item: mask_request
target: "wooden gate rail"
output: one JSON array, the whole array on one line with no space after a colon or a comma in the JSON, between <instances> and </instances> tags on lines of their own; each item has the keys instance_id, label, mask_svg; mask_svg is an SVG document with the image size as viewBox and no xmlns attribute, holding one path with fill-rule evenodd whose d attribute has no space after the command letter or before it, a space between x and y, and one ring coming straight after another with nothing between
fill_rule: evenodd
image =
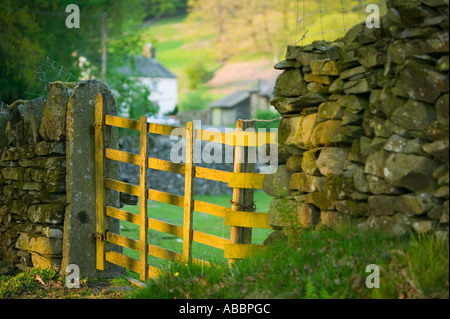
<instances>
[{"instance_id":1,"label":"wooden gate rail","mask_svg":"<svg viewBox=\"0 0 450 319\"><path fill-rule=\"evenodd\" d=\"M224 257L231 260L244 258L256 249L260 249L263 245L251 245L251 228L264 228L271 229L267 213L252 212L250 208L240 209L248 198L253 199L253 189L262 189L263 174L257 174L252 171L236 169L240 165L235 165L235 172L228 172L196 166L193 160L194 142L200 140L218 142L236 147L236 153L248 150L248 147L255 147L270 143L276 143L276 135L267 133L262 141L256 132L243 132L243 126L238 123L237 131L225 134L212 131L200 130L194 127L193 123L188 123L186 128L176 126L148 123L146 117L141 117L139 121L103 114L103 104L100 93L96 98L95 137L97 231L97 269L105 269L104 260L139 273L141 280L157 276L162 270L148 264L148 255L174 262L192 262L207 265L211 263L192 257L192 242L196 242L224 250ZM186 139L186 158L184 165L147 156L147 133L171 135L175 128L178 135ZM193 178L200 178L227 183L233 190L233 204L231 208L196 200L193 195ZM140 131L140 154L135 154L103 146L103 131L104 125ZM146 172L148 168L185 175L185 190L184 197L148 188ZM225 225L231 226L230 239L224 238L194 230L192 221L194 211L224 218ZM107 178L103 162L108 159L140 166L140 184L136 185ZM167 223L148 216L147 200L152 200L184 208L183 226ZM140 197L139 216L117 208L104 205L104 189L108 189ZM181 254L148 243L147 229L154 230L179 237L183 239L183 249ZM139 225L139 241L105 230L105 217L113 218ZM138 260L114 251L105 251L105 242L138 251L140 256ZM250 235L245 239L241 234L250 229Z\"/></svg>"}]
</instances>

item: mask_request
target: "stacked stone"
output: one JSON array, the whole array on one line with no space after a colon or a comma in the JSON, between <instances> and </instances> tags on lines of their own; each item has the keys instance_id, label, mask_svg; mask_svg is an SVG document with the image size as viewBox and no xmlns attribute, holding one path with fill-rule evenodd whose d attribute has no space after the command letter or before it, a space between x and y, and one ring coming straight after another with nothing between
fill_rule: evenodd
<instances>
[{"instance_id":1,"label":"stacked stone","mask_svg":"<svg viewBox=\"0 0 450 319\"><path fill-rule=\"evenodd\" d=\"M46 101L42 98L30 101L17 101L8 108L8 113L1 114L0 142L0 273L5 273L37 267L46 268L51 267L60 268L62 253L63 223L66 204L66 170L65 113L70 91L73 85L69 86L61 83L54 83L49 86L49 96Z\"/></svg>"},{"instance_id":2,"label":"stacked stone","mask_svg":"<svg viewBox=\"0 0 450 319\"><path fill-rule=\"evenodd\" d=\"M342 38L334 42L318 41L302 47L288 46L286 60L274 66L284 71L277 80L273 105L282 115L279 131L280 155L279 161L286 165L280 166L276 174L265 181L265 192L275 197L269 214L271 223L276 228L293 224L292 217L303 227L311 227L320 223L333 228L354 222L362 228L379 228L398 235L404 234L411 228L420 233L437 229L448 233L449 192L448 179L449 124L448 119L448 67L449 51L448 28L448 0L394 0L388 3L388 12L381 20L381 28L368 29L364 23L355 26Z\"/></svg>"}]
</instances>

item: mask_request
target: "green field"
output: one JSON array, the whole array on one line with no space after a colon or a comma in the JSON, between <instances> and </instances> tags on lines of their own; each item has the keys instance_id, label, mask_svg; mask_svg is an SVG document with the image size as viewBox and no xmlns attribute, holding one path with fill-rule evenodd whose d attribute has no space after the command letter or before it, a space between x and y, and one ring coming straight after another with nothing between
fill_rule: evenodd
<instances>
[{"instance_id":1,"label":"green field","mask_svg":"<svg viewBox=\"0 0 450 319\"><path fill-rule=\"evenodd\" d=\"M222 218L201 213L194 212L193 224L194 230L225 238L229 238L230 227L224 225L224 219ZM183 227L183 208L153 201L149 201L148 206L148 217L163 221ZM161 247L178 253L182 253L182 238L152 230L148 230L148 237L149 244ZM224 261L224 251L219 249L193 242L193 257L215 263L220 263ZM232 195L221 195L217 196L197 195L194 199L227 207L231 207L230 200ZM272 198L261 191L256 191L254 198L258 212L268 212ZM139 226L125 221L121 221L121 235L137 240L139 240ZM252 244L262 244L272 230L262 229L253 229ZM149 255L149 263L154 266L165 268L168 264L168 262ZM124 247L124 254L134 258L139 259L139 252ZM135 214L139 213L139 206L125 206L124 210Z\"/></svg>"}]
</instances>

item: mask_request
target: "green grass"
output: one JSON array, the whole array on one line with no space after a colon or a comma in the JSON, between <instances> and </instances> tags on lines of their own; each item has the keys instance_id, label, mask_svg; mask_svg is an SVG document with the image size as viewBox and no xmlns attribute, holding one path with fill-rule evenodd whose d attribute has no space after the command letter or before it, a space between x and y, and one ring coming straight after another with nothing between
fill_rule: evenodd
<instances>
[{"instance_id":1,"label":"green grass","mask_svg":"<svg viewBox=\"0 0 450 319\"><path fill-rule=\"evenodd\" d=\"M215 268L208 268L195 265L172 265L168 273L154 280L149 280L145 289L137 289L127 296L131 298L191 298L196 299L219 298L243 299L248 298L285 298L326 299L399 298L449 298L449 247L447 241L439 240L433 235L416 237L386 238L380 234L348 230L336 232L323 230L303 230L299 237L294 240L285 239L248 259L240 262L230 269L225 262ZM370 264L377 264L380 268L380 288L367 289L365 282L368 275L365 268Z\"/></svg>"},{"instance_id":2,"label":"green grass","mask_svg":"<svg viewBox=\"0 0 450 319\"><path fill-rule=\"evenodd\" d=\"M225 238L229 238L230 226L225 226L223 218L196 212L194 212L193 225L194 230ZM163 221L183 227L183 208L159 202L149 201L148 208L148 216ZM148 230L148 236L149 244L155 245L178 253L182 253L182 238L152 230ZM194 242L193 245L193 257L215 263L220 263L224 261L224 254L223 250ZM220 195L216 196L200 195L196 195L194 199L227 207L231 207L230 200L232 195ZM254 198L258 212L268 212L270 205L271 198L262 191L256 191ZM121 221L121 234L129 238L139 240L139 226L128 222ZM254 229L252 235L252 243L261 245L271 231L264 229ZM149 256L149 264L165 269L169 266L169 262L159 259L155 257ZM124 247L124 254L134 258L139 259L139 252ZM125 206L124 209L132 213L139 214L139 206Z\"/></svg>"}]
</instances>

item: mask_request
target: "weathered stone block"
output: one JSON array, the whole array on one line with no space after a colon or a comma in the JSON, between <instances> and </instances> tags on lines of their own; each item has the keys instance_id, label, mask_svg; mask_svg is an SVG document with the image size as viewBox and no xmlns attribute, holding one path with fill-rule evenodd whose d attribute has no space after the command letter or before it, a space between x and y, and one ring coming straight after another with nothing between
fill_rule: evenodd
<instances>
[{"instance_id":1,"label":"weathered stone block","mask_svg":"<svg viewBox=\"0 0 450 319\"><path fill-rule=\"evenodd\" d=\"M433 194L429 193L414 193L410 194L406 194L398 197L398 199L395 204L395 208L398 212L402 212L408 214L409 216L420 215L425 214L433 208L438 204L437 199L433 198Z\"/></svg>"},{"instance_id":2,"label":"weathered stone block","mask_svg":"<svg viewBox=\"0 0 450 319\"><path fill-rule=\"evenodd\" d=\"M313 227L319 223L320 219L320 213L315 206L305 203L301 203L299 209L299 220L300 226L304 228L308 228Z\"/></svg>"},{"instance_id":3,"label":"weathered stone block","mask_svg":"<svg viewBox=\"0 0 450 319\"><path fill-rule=\"evenodd\" d=\"M449 118L449 94L444 94L437 100L435 105L436 109L436 113L438 121L439 120L448 120Z\"/></svg>"},{"instance_id":4,"label":"weathered stone block","mask_svg":"<svg viewBox=\"0 0 450 319\"><path fill-rule=\"evenodd\" d=\"M309 175L304 172L296 173L292 174L289 185L289 189L294 190L298 190L302 192L322 192L324 183L326 178L325 177L321 177Z\"/></svg>"},{"instance_id":5,"label":"weathered stone block","mask_svg":"<svg viewBox=\"0 0 450 319\"><path fill-rule=\"evenodd\" d=\"M311 134L310 140L313 146L317 147L320 146L326 146L337 143L346 142L351 142L350 138L344 136L341 131L341 125L342 121L338 120L328 120L317 124Z\"/></svg>"},{"instance_id":6,"label":"weathered stone block","mask_svg":"<svg viewBox=\"0 0 450 319\"><path fill-rule=\"evenodd\" d=\"M49 203L43 204L33 205L29 207L28 212L28 216L31 221L35 223L61 224L64 218L65 205L58 203Z\"/></svg>"},{"instance_id":7,"label":"weathered stone block","mask_svg":"<svg viewBox=\"0 0 450 319\"><path fill-rule=\"evenodd\" d=\"M429 154L437 160L443 162L448 162L449 160L449 141L448 139L446 140L437 141L435 142L422 145L422 149L428 154Z\"/></svg>"},{"instance_id":8,"label":"weathered stone block","mask_svg":"<svg viewBox=\"0 0 450 319\"><path fill-rule=\"evenodd\" d=\"M415 232L421 234L431 232L434 227L434 222L429 220L423 220L421 221L413 221L411 225Z\"/></svg>"},{"instance_id":9,"label":"weathered stone block","mask_svg":"<svg viewBox=\"0 0 450 319\"><path fill-rule=\"evenodd\" d=\"M436 115L435 111L433 107L422 102L410 99L407 103L400 107L397 107L392 113L390 120L394 123L404 128L411 130L424 130L436 119Z\"/></svg>"},{"instance_id":10,"label":"weathered stone block","mask_svg":"<svg viewBox=\"0 0 450 319\"><path fill-rule=\"evenodd\" d=\"M320 104L319 107L318 114L320 118L325 119L342 119L343 115L343 111L344 111L340 104L334 101L328 101Z\"/></svg>"},{"instance_id":11,"label":"weathered stone block","mask_svg":"<svg viewBox=\"0 0 450 319\"><path fill-rule=\"evenodd\" d=\"M275 96L280 97L297 97L307 92L306 87L307 83L303 79L301 72L297 69L292 70L287 70L279 75L276 81L275 92Z\"/></svg>"},{"instance_id":12,"label":"weathered stone block","mask_svg":"<svg viewBox=\"0 0 450 319\"><path fill-rule=\"evenodd\" d=\"M319 172L316 161L318 157L319 153L319 150L315 149L311 150L310 150L303 153L303 157L301 165L302 170L308 174L311 175L315 175Z\"/></svg>"},{"instance_id":13,"label":"weathered stone block","mask_svg":"<svg viewBox=\"0 0 450 319\"><path fill-rule=\"evenodd\" d=\"M348 157L349 152L348 148L326 147L321 150L316 163L318 168L321 173L326 176L331 175L342 175L344 167L344 164Z\"/></svg>"},{"instance_id":14,"label":"weathered stone block","mask_svg":"<svg viewBox=\"0 0 450 319\"><path fill-rule=\"evenodd\" d=\"M309 65L311 69L311 73L315 74L316 75L323 75L336 76L340 75L339 69L338 69L336 61L323 59L324 60L312 60Z\"/></svg>"},{"instance_id":15,"label":"weathered stone block","mask_svg":"<svg viewBox=\"0 0 450 319\"><path fill-rule=\"evenodd\" d=\"M342 200L344 201L336 201L335 206L335 208L338 212L351 215L354 216L367 216L368 212L367 202L361 202L346 200Z\"/></svg>"},{"instance_id":16,"label":"weathered stone block","mask_svg":"<svg viewBox=\"0 0 450 319\"><path fill-rule=\"evenodd\" d=\"M302 171L302 167L301 167L303 159L303 156L299 155L297 155L289 157L286 163L286 165L287 169L291 172L298 172Z\"/></svg>"},{"instance_id":17,"label":"weathered stone block","mask_svg":"<svg viewBox=\"0 0 450 319\"><path fill-rule=\"evenodd\" d=\"M62 141L63 142L56 142L42 141L38 143L37 142L35 149L36 155L40 156L55 155L65 155L66 153L66 143Z\"/></svg>"},{"instance_id":18,"label":"weathered stone block","mask_svg":"<svg viewBox=\"0 0 450 319\"><path fill-rule=\"evenodd\" d=\"M285 97L276 97L271 100L271 103L280 114L300 114L304 109L309 107L316 106L328 99L327 95L319 93L312 93L308 92L298 97L293 98Z\"/></svg>"},{"instance_id":19,"label":"weathered stone block","mask_svg":"<svg viewBox=\"0 0 450 319\"><path fill-rule=\"evenodd\" d=\"M8 180L23 180L24 178L24 173L25 171L23 167L6 167L1 170L3 177Z\"/></svg>"},{"instance_id":20,"label":"weathered stone block","mask_svg":"<svg viewBox=\"0 0 450 319\"><path fill-rule=\"evenodd\" d=\"M324 184L324 192L329 198L334 199L346 199L346 197L351 195L355 190L352 178L344 178L343 176L329 175L326 180Z\"/></svg>"},{"instance_id":21,"label":"weathered stone block","mask_svg":"<svg viewBox=\"0 0 450 319\"><path fill-rule=\"evenodd\" d=\"M333 210L335 207L335 201L327 196L327 195L321 192L313 192L305 195L304 201L307 203L311 204L318 208L322 211L326 211Z\"/></svg>"},{"instance_id":22,"label":"weathered stone block","mask_svg":"<svg viewBox=\"0 0 450 319\"><path fill-rule=\"evenodd\" d=\"M397 153L392 153L386 158L385 165L381 165L384 179L391 184L398 187L403 187L414 192L426 192L435 189L436 182L432 177L434 170L438 168L439 164L435 161L426 157L409 154ZM375 171L379 174L379 168Z\"/></svg>"},{"instance_id":23,"label":"weathered stone block","mask_svg":"<svg viewBox=\"0 0 450 319\"><path fill-rule=\"evenodd\" d=\"M396 195L405 193L402 190L386 182L383 178L376 176L371 175L367 175L366 178L368 182L369 186L369 192L375 195L386 194Z\"/></svg>"},{"instance_id":24,"label":"weathered stone block","mask_svg":"<svg viewBox=\"0 0 450 319\"><path fill-rule=\"evenodd\" d=\"M39 254L35 253L31 253L31 258L33 267L38 267L42 269L48 269L53 268L51 269L59 270L61 266L61 264L62 258L58 256L59 257L51 256L43 256Z\"/></svg>"},{"instance_id":25,"label":"weathered stone block","mask_svg":"<svg viewBox=\"0 0 450 319\"><path fill-rule=\"evenodd\" d=\"M402 214L396 214L393 216L370 216L367 221L368 229L380 231L390 236L400 236L404 235L409 231L410 227L410 222L406 216Z\"/></svg>"},{"instance_id":26,"label":"weathered stone block","mask_svg":"<svg viewBox=\"0 0 450 319\"><path fill-rule=\"evenodd\" d=\"M353 177L354 186L358 192L366 193L369 192L369 183L366 178L363 167L357 167L355 170Z\"/></svg>"},{"instance_id":27,"label":"weathered stone block","mask_svg":"<svg viewBox=\"0 0 450 319\"><path fill-rule=\"evenodd\" d=\"M278 136L278 140L280 144L289 145L295 146L301 148L308 148L311 144L310 136L315 124L316 115L315 113L306 116L302 116L289 118L283 118L280 123L279 128Z\"/></svg>"},{"instance_id":28,"label":"weathered stone block","mask_svg":"<svg viewBox=\"0 0 450 319\"><path fill-rule=\"evenodd\" d=\"M280 198L278 199L274 199L271 203L269 213L269 224L275 229L280 229L287 226L292 226L297 221L298 217L298 202L294 200L290 200L285 198Z\"/></svg>"},{"instance_id":29,"label":"weathered stone block","mask_svg":"<svg viewBox=\"0 0 450 319\"><path fill-rule=\"evenodd\" d=\"M449 82L448 74L447 76L425 64L418 63L417 61L408 59L402 68L399 73L399 77L394 88L392 90L396 95L429 103L434 103L441 94L448 92Z\"/></svg>"},{"instance_id":30,"label":"weathered stone block","mask_svg":"<svg viewBox=\"0 0 450 319\"><path fill-rule=\"evenodd\" d=\"M277 168L277 171L273 174L269 174L265 175L263 182L263 189L269 196L276 197L281 197L290 195L289 183L292 173L287 169L286 165L282 165Z\"/></svg>"},{"instance_id":31,"label":"weathered stone block","mask_svg":"<svg viewBox=\"0 0 450 319\"><path fill-rule=\"evenodd\" d=\"M66 151L67 167L66 199L68 204L64 216L64 235L63 258L60 270L64 271L67 265L74 263L80 267L80 275L92 278L99 277L114 277L123 274L123 268L110 264L102 271L97 270L95 261L96 249L95 241L85 240L96 233L95 218L95 197L94 138L89 128L94 122L94 109L96 96L100 93L103 98L103 109L105 114L117 115L117 107L113 96L106 85L96 80L89 80L79 82L70 96L67 108L66 137L67 143ZM117 140L118 135L117 128L105 127L104 141L105 147L118 149ZM109 191L104 194L104 204L114 206L119 205L119 193L114 191ZM105 162L105 169L108 173L108 177L118 180L118 163ZM109 231L119 233L119 222L115 220L110 220L107 227ZM121 248L107 243L106 250L121 252Z\"/></svg>"},{"instance_id":32,"label":"weathered stone block","mask_svg":"<svg viewBox=\"0 0 450 319\"><path fill-rule=\"evenodd\" d=\"M381 177L385 176L384 175L383 171L388 168L386 166L386 161L389 155L389 153L383 150L373 152L368 155L365 165L364 173L373 175Z\"/></svg>"},{"instance_id":33,"label":"weathered stone block","mask_svg":"<svg viewBox=\"0 0 450 319\"><path fill-rule=\"evenodd\" d=\"M397 196L380 195L376 195L374 196L369 196L368 201L368 211L369 215L375 216L386 215L392 215L396 212L394 208L396 204L397 200Z\"/></svg>"},{"instance_id":34,"label":"weathered stone block","mask_svg":"<svg viewBox=\"0 0 450 319\"><path fill-rule=\"evenodd\" d=\"M345 229L345 228L350 226L351 222L351 217L348 215L333 211L322 211L320 214L320 223L334 230Z\"/></svg>"},{"instance_id":35,"label":"weathered stone block","mask_svg":"<svg viewBox=\"0 0 450 319\"><path fill-rule=\"evenodd\" d=\"M48 85L48 96L43 108L42 122L40 126L39 131L44 140L49 141L59 141L65 139L66 131L66 114L67 104L71 92L77 83L54 82Z\"/></svg>"},{"instance_id":36,"label":"weathered stone block","mask_svg":"<svg viewBox=\"0 0 450 319\"><path fill-rule=\"evenodd\" d=\"M60 255L62 252L62 239L55 239L37 235L25 233L21 233L19 237L16 242L15 247L19 249L36 252L42 255Z\"/></svg>"},{"instance_id":37,"label":"weathered stone block","mask_svg":"<svg viewBox=\"0 0 450 319\"><path fill-rule=\"evenodd\" d=\"M344 84L344 92L348 94L359 94L366 93L370 91L370 87L368 82L366 78L364 78L357 80L349 81Z\"/></svg>"}]
</instances>

